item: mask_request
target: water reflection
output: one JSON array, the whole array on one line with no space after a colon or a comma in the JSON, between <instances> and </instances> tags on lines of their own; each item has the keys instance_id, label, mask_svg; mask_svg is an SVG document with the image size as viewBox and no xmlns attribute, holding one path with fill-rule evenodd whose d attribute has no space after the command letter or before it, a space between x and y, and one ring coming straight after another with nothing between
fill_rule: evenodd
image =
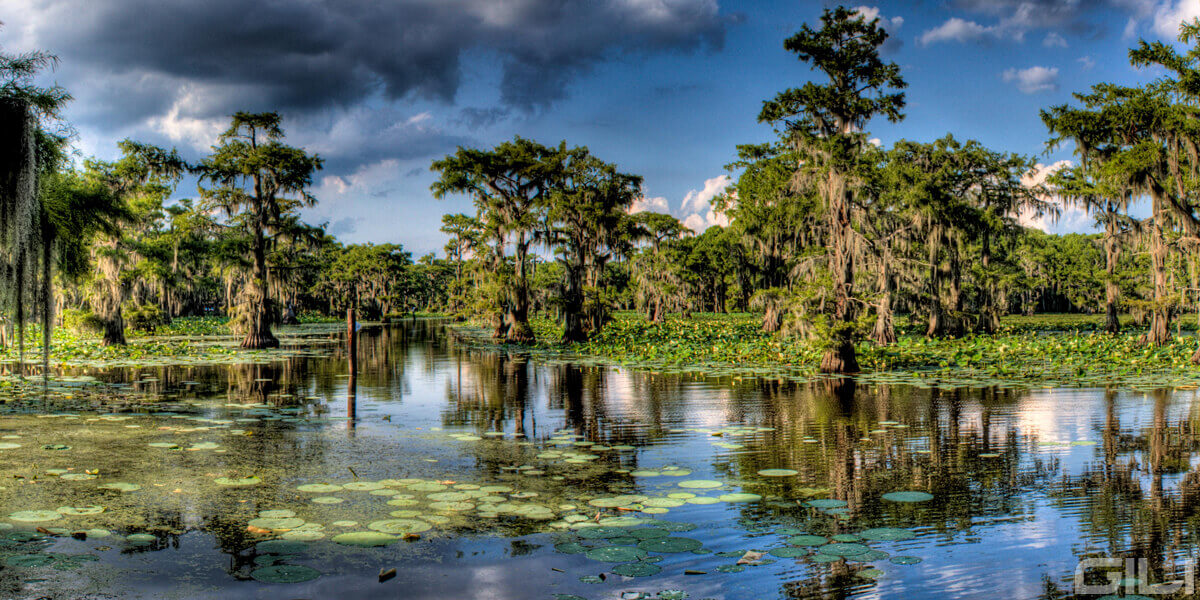
<instances>
[{"instance_id":1,"label":"water reflection","mask_svg":"<svg viewBox=\"0 0 1200 600\"><path fill-rule=\"evenodd\" d=\"M30 440L23 448L0 453L0 477L23 482L0 491L5 513L36 506L104 504L109 510L94 523L120 533L151 532L154 542L99 552L100 542L57 539L55 549L93 551L122 578L102 582L121 597L158 597L166 580L193 597L393 597L402 589L408 598L468 597L539 598L565 592L593 599L617 597L623 590L686 589L696 598L819 598L867 595L889 598L973 598L997 593L1020 598L1068 591L1078 559L1101 556L1147 558L1153 582L1179 578L1200 537L1200 481L1194 473L1200 417L1195 391L948 389L856 384L853 380L799 382L664 374L481 349L452 340L437 321L419 320L398 326L362 328L353 361L342 329L294 329L284 342L316 351L284 360L250 364L78 371L117 385L81 409L79 422L12 414L0 429ZM352 551L322 542L308 550L326 574L311 582L276 588L247 578L266 559L245 524L261 510L292 507L329 529L336 519L373 519L367 494L315 508L297 484L399 478L511 484L563 515L618 512L587 507L588 499L625 493L664 498L683 480L717 480L725 491L761 496L758 501L679 505L654 518L697 524L689 535L714 554L667 555L662 574L642 579L611 576L601 585L578 581L613 566L552 550L561 537L548 522L462 515L418 543ZM849 536L880 527L904 529L914 538L871 544L874 549L922 560L918 565L846 560L819 565L807 557L785 558L741 572L716 572L739 552L782 547L786 531ZM39 469L81 469L92 465L154 493L114 494L30 479ZM183 440L218 439L222 452L165 452L147 444L179 426L178 417L214 420L222 425ZM138 428L99 431L87 409L131 416ZM213 488L212 477L262 477L263 485L232 489ZM929 492L935 500L911 504L887 501L884 494L904 490ZM818 497L845 501L845 507L822 511L803 504ZM74 446L67 454L44 455L35 447L55 441ZM380 585L373 577L381 566L401 566L395 579ZM65 580L48 577L29 594L65 589ZM572 463L548 457L565 450L591 456ZM796 471L794 476L761 477L764 468ZM706 576L683 576L684 569L706 572Z\"/></svg>"}]
</instances>

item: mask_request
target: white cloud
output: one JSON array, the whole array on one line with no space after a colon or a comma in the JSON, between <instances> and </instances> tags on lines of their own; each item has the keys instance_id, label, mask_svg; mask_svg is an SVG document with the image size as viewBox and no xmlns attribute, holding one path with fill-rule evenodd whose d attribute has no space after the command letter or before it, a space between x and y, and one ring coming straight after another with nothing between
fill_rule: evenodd
<instances>
[{"instance_id":1,"label":"white cloud","mask_svg":"<svg viewBox=\"0 0 1200 600\"><path fill-rule=\"evenodd\" d=\"M865 21L870 22L878 18L880 19L880 24L885 30L892 31L898 29L903 25L904 21L903 17L898 16L890 18L880 15L880 11L879 7L859 6L854 9L855 14L861 16Z\"/></svg>"},{"instance_id":2,"label":"white cloud","mask_svg":"<svg viewBox=\"0 0 1200 600\"><path fill-rule=\"evenodd\" d=\"M351 174L347 175L330 175L321 177L318 185L313 190L314 195L323 203L332 200L336 200L351 194L365 194L377 192L381 187L395 182L401 178L401 171L399 161L395 159L385 159L374 163L363 165Z\"/></svg>"},{"instance_id":3,"label":"white cloud","mask_svg":"<svg viewBox=\"0 0 1200 600\"><path fill-rule=\"evenodd\" d=\"M1068 43L1061 35L1056 32L1049 32L1043 40L1043 46L1048 47L1060 47L1064 48L1068 47Z\"/></svg>"},{"instance_id":4,"label":"white cloud","mask_svg":"<svg viewBox=\"0 0 1200 600\"><path fill-rule=\"evenodd\" d=\"M1096 64L1094 59L1089 55L1088 56L1084 56L1076 60L1082 65L1083 70L1090 70L1095 67Z\"/></svg>"},{"instance_id":5,"label":"white cloud","mask_svg":"<svg viewBox=\"0 0 1200 600\"><path fill-rule=\"evenodd\" d=\"M868 140L868 144L869 143L875 146L875 147L882 148L882 142L880 138L872 138Z\"/></svg>"},{"instance_id":6,"label":"white cloud","mask_svg":"<svg viewBox=\"0 0 1200 600\"><path fill-rule=\"evenodd\" d=\"M629 214L635 214L641 212L655 212L667 214L670 212L668 200L664 197L653 197L651 198L643 197L636 200L629 209Z\"/></svg>"},{"instance_id":7,"label":"white cloud","mask_svg":"<svg viewBox=\"0 0 1200 600\"><path fill-rule=\"evenodd\" d=\"M1058 78L1059 72L1058 68L1049 68L1041 66L1035 66L1019 70L1014 68L1006 70L1001 76L1006 83L1015 83L1018 89L1025 94L1033 94L1048 91L1054 91L1058 89Z\"/></svg>"},{"instance_id":8,"label":"white cloud","mask_svg":"<svg viewBox=\"0 0 1200 600\"><path fill-rule=\"evenodd\" d=\"M175 142L186 143L198 150L205 151L215 144L218 137L228 124L228 118L200 118L187 116L190 106L196 103L197 98L193 91L189 91L176 100L166 114L147 118L147 123L150 128Z\"/></svg>"},{"instance_id":9,"label":"white cloud","mask_svg":"<svg viewBox=\"0 0 1200 600\"><path fill-rule=\"evenodd\" d=\"M973 21L968 21L954 16L938 27L925 31L920 38L920 43L925 46L941 42L955 41L964 43L978 41L996 33L996 28L981 25Z\"/></svg>"},{"instance_id":10,"label":"white cloud","mask_svg":"<svg viewBox=\"0 0 1200 600\"><path fill-rule=\"evenodd\" d=\"M1181 23L1188 22L1196 18L1200 18L1200 0L1167 0L1159 4L1154 14L1152 29L1154 33L1167 40L1175 40L1178 36Z\"/></svg>"},{"instance_id":11,"label":"white cloud","mask_svg":"<svg viewBox=\"0 0 1200 600\"><path fill-rule=\"evenodd\" d=\"M729 220L725 215L717 213L712 206L712 200L724 191L732 181L729 175L720 175L705 181L703 188L690 190L685 196L677 210L671 210L669 200L664 197L643 197L635 201L629 210L631 214L647 211L669 214L679 219L684 225L700 234L713 225L725 226L729 224Z\"/></svg>"}]
</instances>

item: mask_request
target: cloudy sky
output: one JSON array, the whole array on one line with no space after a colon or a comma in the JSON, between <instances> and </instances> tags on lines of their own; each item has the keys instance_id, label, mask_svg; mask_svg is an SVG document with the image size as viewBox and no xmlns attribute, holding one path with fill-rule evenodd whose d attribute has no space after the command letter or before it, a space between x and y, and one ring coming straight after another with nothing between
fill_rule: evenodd
<instances>
[{"instance_id":1,"label":"cloudy sky","mask_svg":"<svg viewBox=\"0 0 1200 600\"><path fill-rule=\"evenodd\" d=\"M76 96L66 115L79 133L78 146L84 154L112 158L117 140L128 137L175 147L192 159L204 155L232 112L278 110L284 117L288 140L327 159L314 191L321 203L306 215L348 242L398 242L419 253L441 249L440 214L471 210L467 199L432 200L430 162L462 145L488 147L518 134L550 144L565 139L646 178L644 207L676 215L698 229L719 221L708 201L723 189L736 144L770 140L771 129L755 121L762 101L809 78L808 68L782 49L782 41L832 3L814 0L181 0L6 0L0 8L0 51L46 50L59 55L61 66L49 76ZM1037 155L1048 166L1071 158L1069 148L1046 156L1039 108L1070 101L1070 94L1102 81L1132 84L1158 75L1130 68L1126 52L1138 38L1173 39L1181 20L1200 16L1200 0L890 0L849 5L882 20L892 37L884 49L909 81L907 119L900 124L874 123L870 133L886 145L902 138L929 141L950 132L1001 150ZM1086 230L1087 216L1069 211L1051 230Z\"/></svg>"}]
</instances>

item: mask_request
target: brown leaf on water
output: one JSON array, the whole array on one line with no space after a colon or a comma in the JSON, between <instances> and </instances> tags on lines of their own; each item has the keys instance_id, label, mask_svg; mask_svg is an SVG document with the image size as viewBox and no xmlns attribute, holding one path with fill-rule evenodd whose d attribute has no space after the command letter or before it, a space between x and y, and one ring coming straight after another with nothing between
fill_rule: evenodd
<instances>
[{"instance_id":1,"label":"brown leaf on water","mask_svg":"<svg viewBox=\"0 0 1200 600\"><path fill-rule=\"evenodd\" d=\"M749 565L754 566L760 564L764 555L762 552L748 551L737 561L737 565Z\"/></svg>"}]
</instances>

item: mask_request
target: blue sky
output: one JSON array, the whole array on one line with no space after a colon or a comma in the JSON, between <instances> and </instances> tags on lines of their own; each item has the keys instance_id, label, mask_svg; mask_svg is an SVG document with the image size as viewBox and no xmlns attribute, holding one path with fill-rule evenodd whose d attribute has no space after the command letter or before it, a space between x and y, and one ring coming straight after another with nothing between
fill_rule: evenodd
<instances>
[{"instance_id":1,"label":"blue sky","mask_svg":"<svg viewBox=\"0 0 1200 600\"><path fill-rule=\"evenodd\" d=\"M781 47L784 39L833 3L789 0L311 0L304 2L215 0L209 2L13 0L0 9L0 51L43 49L60 55L62 65L46 78L66 86L77 98L66 114L79 133L77 145L84 154L111 158L117 140L127 137L178 147L189 158L201 157L233 110L279 110L291 141L328 159L313 189L321 203L306 215L348 242L399 242L417 253L439 250L445 241L438 229L443 212L470 212L469 200L432 200L428 163L462 145L486 147L520 134L550 144L564 139L645 178L645 207L674 214L698 228L720 220L708 210L708 200L722 188L736 144L771 140L771 129L755 121L762 101L811 77L806 67ZM1043 157L1045 132L1037 110L1071 100L1071 94L1103 81L1134 84L1157 76L1128 66L1127 51L1139 39L1170 39L1182 19L1200 16L1200 0L890 0L850 6L880 18L893 37L884 50L909 82L907 118L899 124L873 123L870 132L886 146L901 138L929 141L950 132L1000 150L1037 155L1047 166L1071 157L1069 148ZM1050 231L1086 230L1088 218L1069 210Z\"/></svg>"}]
</instances>

